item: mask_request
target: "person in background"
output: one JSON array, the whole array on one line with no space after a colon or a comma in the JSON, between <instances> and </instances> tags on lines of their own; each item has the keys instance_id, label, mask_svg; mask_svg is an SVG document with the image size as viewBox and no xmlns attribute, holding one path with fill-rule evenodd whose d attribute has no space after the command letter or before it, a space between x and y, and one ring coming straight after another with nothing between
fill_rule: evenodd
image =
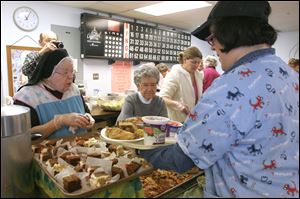
<instances>
[{"instance_id":1,"label":"person in background","mask_svg":"<svg viewBox=\"0 0 300 199\"><path fill-rule=\"evenodd\" d=\"M273 197L299 198L299 75L293 71L281 58L275 55L275 49L271 47L277 39L277 32L268 22L268 18L271 12L271 7L267 1L218 1L211 11L206 22L196 29L192 34L202 40L206 40L218 56L224 73L212 84L192 111L192 115L186 120L177 137L177 144L146 151L137 151L142 157L151 162L155 168L170 169L183 172L195 165L205 170L205 182L204 197L223 197L227 198L236 197Z\"/></svg>"},{"instance_id":2,"label":"person in background","mask_svg":"<svg viewBox=\"0 0 300 199\"><path fill-rule=\"evenodd\" d=\"M27 79L29 80L31 79L33 74L42 55L46 52L55 50L57 48L53 42L57 41L57 36L55 32L49 31L50 32L41 33L39 37L39 43L42 48L39 52L32 52L26 55L22 68L22 73L29 78Z\"/></svg>"},{"instance_id":3,"label":"person in background","mask_svg":"<svg viewBox=\"0 0 300 199\"><path fill-rule=\"evenodd\" d=\"M217 61L216 57L208 55L204 60L204 67L203 71L204 75L203 84L203 94L207 88L211 85L214 80L220 76L220 74L216 71Z\"/></svg>"},{"instance_id":4,"label":"person in background","mask_svg":"<svg viewBox=\"0 0 300 199\"><path fill-rule=\"evenodd\" d=\"M155 66L158 68L158 69L160 73L160 79L158 85L158 90L159 92L163 83L163 81L165 77L169 71L169 69L167 65L163 63L160 63Z\"/></svg>"},{"instance_id":5,"label":"person in background","mask_svg":"<svg viewBox=\"0 0 300 199\"><path fill-rule=\"evenodd\" d=\"M199 64L198 69L200 72L204 69L203 66L203 59Z\"/></svg>"},{"instance_id":6,"label":"person in background","mask_svg":"<svg viewBox=\"0 0 300 199\"><path fill-rule=\"evenodd\" d=\"M295 70L295 71L299 73L299 59L291 58L288 63L289 66Z\"/></svg>"},{"instance_id":7,"label":"person in background","mask_svg":"<svg viewBox=\"0 0 300 199\"><path fill-rule=\"evenodd\" d=\"M154 116L159 116L168 117L167 111L165 103L162 98L156 95L157 84L158 84L160 75L159 71L154 64L147 63L149 64L144 64L138 67L138 69L134 71L134 82L138 89L138 92L133 94L128 95L126 98L120 114L116 121L127 119L131 117Z\"/></svg>"},{"instance_id":8,"label":"person in background","mask_svg":"<svg viewBox=\"0 0 300 199\"><path fill-rule=\"evenodd\" d=\"M73 61L65 49L55 49L57 50L47 52L42 55L33 76L27 84L20 88L13 98L15 104L29 107L31 111L31 117L32 133L41 133L43 138L47 138L51 139L64 136L71 135L71 132L78 134L86 132L86 129L92 127L95 121L88 112L89 111L76 85L72 83L73 77Z\"/></svg>"},{"instance_id":9,"label":"person in background","mask_svg":"<svg viewBox=\"0 0 300 199\"><path fill-rule=\"evenodd\" d=\"M202 89L203 75L198 71L198 67L202 59L202 55L198 48L194 47L190 47L185 50L179 54L179 61L180 65L173 66L171 70L165 78L159 94L164 100L167 106L168 114L170 119L180 122L184 122L184 121L189 114L192 109L200 98L202 94Z\"/></svg>"},{"instance_id":10,"label":"person in background","mask_svg":"<svg viewBox=\"0 0 300 199\"><path fill-rule=\"evenodd\" d=\"M167 65L163 63L160 63L155 66L158 68L158 69L160 73L163 77L164 79L165 77L169 71L169 69Z\"/></svg>"}]
</instances>

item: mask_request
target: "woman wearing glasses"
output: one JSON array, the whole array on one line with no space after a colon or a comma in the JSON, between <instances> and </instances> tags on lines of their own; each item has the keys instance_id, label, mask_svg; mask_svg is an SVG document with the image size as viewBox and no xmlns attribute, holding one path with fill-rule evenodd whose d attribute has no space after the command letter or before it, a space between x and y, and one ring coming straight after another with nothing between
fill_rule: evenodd
<instances>
[{"instance_id":1,"label":"woman wearing glasses","mask_svg":"<svg viewBox=\"0 0 300 199\"><path fill-rule=\"evenodd\" d=\"M189 114L200 98L202 94L202 90L203 74L199 72L198 67L202 60L202 55L198 48L194 47L190 47L185 50L179 54L179 61L180 65L175 66L177 67L172 67L171 71L167 74L165 78L159 94L164 100L167 106L168 114L169 118L176 121L184 122L186 118Z\"/></svg>"},{"instance_id":2,"label":"woman wearing glasses","mask_svg":"<svg viewBox=\"0 0 300 199\"><path fill-rule=\"evenodd\" d=\"M219 1L212 10L206 22L191 34L203 40L207 40L218 56L224 73L212 84L192 111L195 116L186 120L177 137L178 142L176 145L159 148L149 151L140 151L142 155L156 167L175 170L183 172L195 165L205 171L205 182L204 197L223 197L227 198L236 197L276 197L299 198L299 74L294 72L282 59L275 55L275 49L271 48L277 38L277 32L268 22L268 18L271 12L271 7L267 1Z\"/></svg>"},{"instance_id":3,"label":"woman wearing glasses","mask_svg":"<svg viewBox=\"0 0 300 199\"><path fill-rule=\"evenodd\" d=\"M20 88L18 92L14 96L14 104L26 106L30 108L31 112L32 133L41 133L44 138L53 138L70 135L71 131L77 134L86 132L85 129L93 127L94 120L88 112L89 111L77 87L73 82L73 61L65 49L55 49L57 50L47 52L43 54L31 79L28 84Z\"/></svg>"}]
</instances>

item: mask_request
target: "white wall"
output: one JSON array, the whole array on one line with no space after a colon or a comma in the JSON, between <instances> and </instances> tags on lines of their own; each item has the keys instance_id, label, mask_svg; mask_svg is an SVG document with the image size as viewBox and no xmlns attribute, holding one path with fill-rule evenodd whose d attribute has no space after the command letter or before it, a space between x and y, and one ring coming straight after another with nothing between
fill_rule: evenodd
<instances>
[{"instance_id":1,"label":"white wall","mask_svg":"<svg viewBox=\"0 0 300 199\"><path fill-rule=\"evenodd\" d=\"M191 41L192 45L197 46L200 50L202 54L203 58L203 60L206 56L210 55L214 55L216 58L217 56L215 52L216 51L212 51L210 45L205 41L199 39L193 36L192 37ZM223 71L221 67L219 60L218 62L218 66L217 64L216 70L221 74L223 73Z\"/></svg>"},{"instance_id":2,"label":"white wall","mask_svg":"<svg viewBox=\"0 0 300 199\"><path fill-rule=\"evenodd\" d=\"M61 6L50 3L38 1L37 2L31 1L16 1L12 2L8 1L1 1L1 71L3 87L3 94L8 96L8 83L6 50L6 45L11 45L26 35L29 35L14 45L23 46L30 46L35 47L39 46L28 37L30 37L37 42L40 33L51 29L51 24L78 28L80 25L80 13L87 12L81 9L80 9ZM87 84L87 94L92 95L95 88L99 89L103 92L111 92L111 66L107 64L107 60L95 59L83 59L83 70L85 83ZM40 20L38 28L31 32L26 32L17 28L13 21L13 11L20 6L29 6L35 10L39 16ZM274 46L277 50L277 54L284 60L288 60L290 51L297 42L299 47L299 31L296 32L280 33L277 41ZM210 50L210 46L206 43L192 36L192 46L197 46L201 51L204 57L208 55L212 55L215 53ZM92 73L99 73L99 81L92 80ZM138 66L133 66L131 73L132 73L131 77L133 78L133 71ZM221 73L223 73L219 65L216 69ZM135 88L133 81L132 83L132 88ZM166 64L170 67L173 64ZM298 50L296 54L299 58Z\"/></svg>"},{"instance_id":3,"label":"white wall","mask_svg":"<svg viewBox=\"0 0 300 199\"><path fill-rule=\"evenodd\" d=\"M295 58L299 59L299 31L295 31L293 32L279 32L278 34L278 38L276 42L273 46L276 50L276 54L287 63L290 58Z\"/></svg>"}]
</instances>

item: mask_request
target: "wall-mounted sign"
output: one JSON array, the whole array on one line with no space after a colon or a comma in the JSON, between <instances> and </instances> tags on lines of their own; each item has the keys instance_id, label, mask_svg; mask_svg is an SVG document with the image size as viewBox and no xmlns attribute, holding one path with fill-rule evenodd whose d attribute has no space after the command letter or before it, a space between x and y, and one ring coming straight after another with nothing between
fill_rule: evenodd
<instances>
[{"instance_id":1,"label":"wall-mounted sign","mask_svg":"<svg viewBox=\"0 0 300 199\"><path fill-rule=\"evenodd\" d=\"M104 19L94 15L89 14L81 15L81 50L82 58L123 58L122 54L123 50L123 23L117 21Z\"/></svg>"},{"instance_id":2,"label":"wall-mounted sign","mask_svg":"<svg viewBox=\"0 0 300 199\"><path fill-rule=\"evenodd\" d=\"M163 29L151 26L135 23L117 21L86 13L81 13L81 58L107 58L124 59L146 61L173 62L177 62L177 55L191 45L191 35L187 33Z\"/></svg>"}]
</instances>

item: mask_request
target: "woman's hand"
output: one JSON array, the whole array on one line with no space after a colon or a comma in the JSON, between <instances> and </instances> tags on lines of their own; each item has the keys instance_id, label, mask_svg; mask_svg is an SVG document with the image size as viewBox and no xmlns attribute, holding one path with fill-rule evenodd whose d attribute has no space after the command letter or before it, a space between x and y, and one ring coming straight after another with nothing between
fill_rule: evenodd
<instances>
[{"instance_id":1,"label":"woman's hand","mask_svg":"<svg viewBox=\"0 0 300 199\"><path fill-rule=\"evenodd\" d=\"M190 113L189 107L188 106L181 103L177 101L175 101L174 106L175 104L175 109L181 112L182 112L187 115Z\"/></svg>"},{"instance_id":2,"label":"woman's hand","mask_svg":"<svg viewBox=\"0 0 300 199\"><path fill-rule=\"evenodd\" d=\"M63 126L70 126L74 127L87 128L92 125L90 123L90 119L89 117L82 114L74 113L67 113L69 114L57 115L56 115L54 119L54 123L57 129L61 128Z\"/></svg>"},{"instance_id":3,"label":"woman's hand","mask_svg":"<svg viewBox=\"0 0 300 199\"><path fill-rule=\"evenodd\" d=\"M92 128L93 124L94 126L95 120L91 115L92 114L86 113L85 114L85 115L88 119L89 121L89 125L85 128L89 128L88 129Z\"/></svg>"},{"instance_id":4,"label":"woman's hand","mask_svg":"<svg viewBox=\"0 0 300 199\"><path fill-rule=\"evenodd\" d=\"M40 55L42 55L47 52L50 51L56 50L57 48L53 42L57 40L53 40L51 41L46 43L39 52Z\"/></svg>"}]
</instances>

